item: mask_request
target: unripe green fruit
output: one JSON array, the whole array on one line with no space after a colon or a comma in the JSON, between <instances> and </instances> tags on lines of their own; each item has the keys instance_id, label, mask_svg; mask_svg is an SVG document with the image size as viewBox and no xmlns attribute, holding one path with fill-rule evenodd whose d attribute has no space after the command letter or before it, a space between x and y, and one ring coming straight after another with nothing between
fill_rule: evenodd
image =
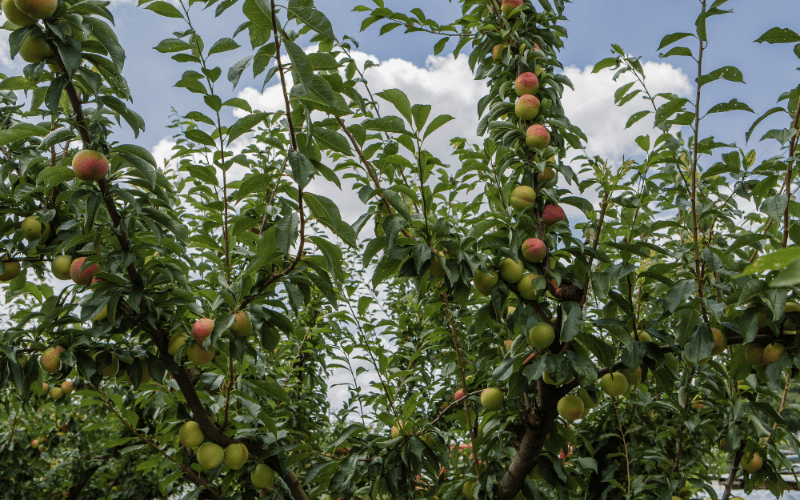
<instances>
[{"instance_id":1,"label":"unripe green fruit","mask_svg":"<svg viewBox=\"0 0 800 500\"><path fill-rule=\"evenodd\" d=\"M33 19L46 19L52 16L55 12L58 4L57 0L15 0L16 7L24 14Z\"/></svg>"},{"instance_id":2,"label":"unripe green fruit","mask_svg":"<svg viewBox=\"0 0 800 500\"><path fill-rule=\"evenodd\" d=\"M22 43L18 53L23 60L29 63L39 63L52 56L53 52L49 44L43 39L38 37L28 36Z\"/></svg>"},{"instance_id":3,"label":"unripe green fruit","mask_svg":"<svg viewBox=\"0 0 800 500\"><path fill-rule=\"evenodd\" d=\"M235 319L234 323L230 328L231 332L235 335L241 337L246 337L251 334L253 329L251 321L247 313L243 311L235 312Z\"/></svg>"},{"instance_id":4,"label":"unripe green fruit","mask_svg":"<svg viewBox=\"0 0 800 500\"><path fill-rule=\"evenodd\" d=\"M546 167L544 172L537 174L537 181L539 184L548 183L554 180L556 176L556 170L551 167Z\"/></svg>"},{"instance_id":5,"label":"unripe green fruit","mask_svg":"<svg viewBox=\"0 0 800 500\"><path fill-rule=\"evenodd\" d=\"M727 342L727 338L722 331L716 328L711 328L714 344L711 355L715 356L720 354L726 350L728 344Z\"/></svg>"},{"instance_id":6,"label":"unripe green fruit","mask_svg":"<svg viewBox=\"0 0 800 500\"><path fill-rule=\"evenodd\" d=\"M602 390L611 397L618 397L625 393L628 387L628 380L622 373L606 373L600 380L600 385Z\"/></svg>"},{"instance_id":7,"label":"unripe green fruit","mask_svg":"<svg viewBox=\"0 0 800 500\"><path fill-rule=\"evenodd\" d=\"M525 260L534 263L539 263L543 261L547 253L547 249L545 243L541 240L537 238L528 238L522 243L521 248Z\"/></svg>"},{"instance_id":8,"label":"unripe green fruit","mask_svg":"<svg viewBox=\"0 0 800 500\"><path fill-rule=\"evenodd\" d=\"M504 397L502 392L498 388L490 387L491 388L484 389L481 394L481 403L487 411L494 411L502 409Z\"/></svg>"},{"instance_id":9,"label":"unripe green fruit","mask_svg":"<svg viewBox=\"0 0 800 500\"><path fill-rule=\"evenodd\" d=\"M240 469L247 461L249 454L246 446L241 443L232 443L225 448L224 453L224 461L231 469L236 470Z\"/></svg>"},{"instance_id":10,"label":"unripe green fruit","mask_svg":"<svg viewBox=\"0 0 800 500\"><path fill-rule=\"evenodd\" d=\"M216 468L222 463L224 456L224 452L221 446L211 442L206 442L199 447L197 455L198 461L203 468L207 470L211 470Z\"/></svg>"},{"instance_id":11,"label":"unripe green fruit","mask_svg":"<svg viewBox=\"0 0 800 500\"><path fill-rule=\"evenodd\" d=\"M541 350L548 348L554 341L555 337L555 333L553 327L549 324L544 322L540 322L529 330L528 337L528 342L532 345Z\"/></svg>"},{"instance_id":12,"label":"unripe green fruit","mask_svg":"<svg viewBox=\"0 0 800 500\"><path fill-rule=\"evenodd\" d=\"M170 339L168 345L168 353L173 357L178 351L186 342L188 339L188 334L180 332L173 335Z\"/></svg>"},{"instance_id":13,"label":"unripe green fruit","mask_svg":"<svg viewBox=\"0 0 800 500\"><path fill-rule=\"evenodd\" d=\"M560 399L557 404L557 410L560 416L569 422L573 422L578 419L583 415L585 409L583 401L580 397L573 395L567 395Z\"/></svg>"},{"instance_id":14,"label":"unripe green fruit","mask_svg":"<svg viewBox=\"0 0 800 500\"><path fill-rule=\"evenodd\" d=\"M70 271L72 260L71 256L62 254L54 257L51 264L51 268L53 275L57 278L61 280L66 280L70 279Z\"/></svg>"},{"instance_id":15,"label":"unripe green fruit","mask_svg":"<svg viewBox=\"0 0 800 500\"><path fill-rule=\"evenodd\" d=\"M201 345L197 343L194 343L189 345L185 351L188 359L196 365L201 366L208 364L213 360L215 353L214 346L207 350Z\"/></svg>"},{"instance_id":16,"label":"unripe green fruit","mask_svg":"<svg viewBox=\"0 0 800 500\"><path fill-rule=\"evenodd\" d=\"M598 404L597 400L593 398L585 388L580 388L577 394L579 398L583 401L585 412L593 408Z\"/></svg>"},{"instance_id":17,"label":"unripe green fruit","mask_svg":"<svg viewBox=\"0 0 800 500\"><path fill-rule=\"evenodd\" d=\"M183 424L179 430L179 437L182 444L188 448L194 448L200 445L205 438L203 432L202 432L198 423L194 421L188 421Z\"/></svg>"},{"instance_id":18,"label":"unripe green fruit","mask_svg":"<svg viewBox=\"0 0 800 500\"><path fill-rule=\"evenodd\" d=\"M72 168L77 178L84 181L97 181L104 178L107 174L109 170L109 161L101 152L93 150L83 150L75 154L72 161Z\"/></svg>"},{"instance_id":19,"label":"unripe green fruit","mask_svg":"<svg viewBox=\"0 0 800 500\"><path fill-rule=\"evenodd\" d=\"M783 333L787 335L791 335L795 334L797 329L793 322L787 318L783 324ZM790 301L786 302L785 309L784 313L788 313L792 312L795 313L800 312L800 304Z\"/></svg>"},{"instance_id":20,"label":"unripe green fruit","mask_svg":"<svg viewBox=\"0 0 800 500\"><path fill-rule=\"evenodd\" d=\"M492 52L492 57L493 61L497 62L501 60L503 51L508 45L506 44L498 44L493 47Z\"/></svg>"},{"instance_id":21,"label":"unripe green fruit","mask_svg":"<svg viewBox=\"0 0 800 500\"><path fill-rule=\"evenodd\" d=\"M51 347L45 350L40 359L40 364L43 370L49 373L54 373L58 371L61 365L59 353L65 352L64 348L60 346L55 347Z\"/></svg>"},{"instance_id":22,"label":"unripe green fruit","mask_svg":"<svg viewBox=\"0 0 800 500\"><path fill-rule=\"evenodd\" d=\"M149 373L149 369L147 364L142 364L142 371L141 375L140 384L145 384L151 381L151 377ZM126 371L123 375L124 380L128 383L132 383L132 380L130 376Z\"/></svg>"},{"instance_id":23,"label":"unripe green fruit","mask_svg":"<svg viewBox=\"0 0 800 500\"><path fill-rule=\"evenodd\" d=\"M390 432L391 437L393 438L397 438L401 436L403 428L404 425L402 420L398 420L397 424L396 425L391 427Z\"/></svg>"},{"instance_id":24,"label":"unripe green fruit","mask_svg":"<svg viewBox=\"0 0 800 500\"><path fill-rule=\"evenodd\" d=\"M50 389L50 394L49 392L50 398L51 398L55 400L59 399L64 396L63 395L63 390L59 387L54 387Z\"/></svg>"},{"instance_id":25,"label":"unripe green fruit","mask_svg":"<svg viewBox=\"0 0 800 500\"><path fill-rule=\"evenodd\" d=\"M540 289L535 291L534 287L534 281L540 277L540 276L534 273L525 273L517 284L517 289L521 297L527 300L534 300L544 291Z\"/></svg>"},{"instance_id":26,"label":"unripe green fruit","mask_svg":"<svg viewBox=\"0 0 800 500\"><path fill-rule=\"evenodd\" d=\"M512 208L517 211L533 208L536 197L536 192L531 186L517 186L511 191L509 198L509 203Z\"/></svg>"},{"instance_id":27,"label":"unripe green fruit","mask_svg":"<svg viewBox=\"0 0 800 500\"><path fill-rule=\"evenodd\" d=\"M754 366L759 366L764 364L763 359L764 347L756 344L748 344L745 349L745 360L750 364Z\"/></svg>"},{"instance_id":28,"label":"unripe green fruit","mask_svg":"<svg viewBox=\"0 0 800 500\"><path fill-rule=\"evenodd\" d=\"M537 76L531 72L524 72L515 79L514 85L516 93L520 96L525 95L532 95L537 93L539 89L539 82Z\"/></svg>"},{"instance_id":29,"label":"unripe green fruit","mask_svg":"<svg viewBox=\"0 0 800 500\"><path fill-rule=\"evenodd\" d=\"M491 295L492 290L499 280L497 273L492 268L489 275L480 270L477 270L473 281L476 288L482 295L487 296Z\"/></svg>"},{"instance_id":30,"label":"unripe green fruit","mask_svg":"<svg viewBox=\"0 0 800 500\"><path fill-rule=\"evenodd\" d=\"M25 238L29 241L33 241L38 239L47 240L50 234L50 227L48 223L43 224L38 221L38 216L31 216L24 219L20 225L21 230L27 231Z\"/></svg>"},{"instance_id":31,"label":"unripe green fruit","mask_svg":"<svg viewBox=\"0 0 800 500\"><path fill-rule=\"evenodd\" d=\"M500 277L508 283L514 284L520 281L524 273L524 267L520 261L506 257L500 264Z\"/></svg>"},{"instance_id":32,"label":"unripe green fruit","mask_svg":"<svg viewBox=\"0 0 800 500\"><path fill-rule=\"evenodd\" d=\"M16 26L23 27L29 26L36 23L37 20L27 15L18 8L13 0L2 0L2 12L8 20Z\"/></svg>"},{"instance_id":33,"label":"unripe green fruit","mask_svg":"<svg viewBox=\"0 0 800 500\"><path fill-rule=\"evenodd\" d=\"M540 112L540 101L535 96L528 94L519 97L515 104L515 114L521 119L527 121L533 120Z\"/></svg>"},{"instance_id":34,"label":"unripe green fruit","mask_svg":"<svg viewBox=\"0 0 800 500\"><path fill-rule=\"evenodd\" d=\"M94 322L98 322L103 320L106 319L108 312L108 307L106 304L103 308L93 319Z\"/></svg>"},{"instance_id":35,"label":"unripe green fruit","mask_svg":"<svg viewBox=\"0 0 800 500\"><path fill-rule=\"evenodd\" d=\"M202 344L205 339L209 337L212 333L214 328L215 323L213 319L205 318L201 318L194 323L192 330L192 336L198 343Z\"/></svg>"},{"instance_id":36,"label":"unripe green fruit","mask_svg":"<svg viewBox=\"0 0 800 500\"><path fill-rule=\"evenodd\" d=\"M474 498L473 490L475 486L475 481L470 480L464 483L461 490L464 497L468 500L473 500Z\"/></svg>"},{"instance_id":37,"label":"unripe green fruit","mask_svg":"<svg viewBox=\"0 0 800 500\"><path fill-rule=\"evenodd\" d=\"M781 356L785 349L785 345L778 343L772 343L764 348L762 356L762 362L764 365L777 362L780 360Z\"/></svg>"},{"instance_id":38,"label":"unripe green fruit","mask_svg":"<svg viewBox=\"0 0 800 500\"><path fill-rule=\"evenodd\" d=\"M639 342L653 342L652 336L648 333L644 331L639 330L639 331L635 333L638 333L638 338ZM630 333L632 339L636 340L636 335L632 330Z\"/></svg>"},{"instance_id":39,"label":"unripe green fruit","mask_svg":"<svg viewBox=\"0 0 800 500\"><path fill-rule=\"evenodd\" d=\"M4 268L2 273L0 273L0 282L6 282L10 281L15 278L20 274L21 268L19 262L13 261L3 261Z\"/></svg>"},{"instance_id":40,"label":"unripe green fruit","mask_svg":"<svg viewBox=\"0 0 800 500\"><path fill-rule=\"evenodd\" d=\"M642 367L637 367L633 372L630 368L626 368L620 371L626 378L628 382L629 386L633 386L641 380L642 376Z\"/></svg>"},{"instance_id":41,"label":"unripe green fruit","mask_svg":"<svg viewBox=\"0 0 800 500\"><path fill-rule=\"evenodd\" d=\"M61 385L61 389L65 395L71 394L74 390L74 386L72 382L67 380L68 381L64 381Z\"/></svg>"},{"instance_id":42,"label":"unripe green fruit","mask_svg":"<svg viewBox=\"0 0 800 500\"><path fill-rule=\"evenodd\" d=\"M83 267L87 257L79 257L72 262L70 269L70 277L77 285L90 285L96 274L100 272L100 265L96 263Z\"/></svg>"},{"instance_id":43,"label":"unripe green fruit","mask_svg":"<svg viewBox=\"0 0 800 500\"><path fill-rule=\"evenodd\" d=\"M537 149L544 149L549 144L550 138L549 132L543 125L535 124L527 129L526 134L526 143L530 148Z\"/></svg>"},{"instance_id":44,"label":"unripe green fruit","mask_svg":"<svg viewBox=\"0 0 800 500\"><path fill-rule=\"evenodd\" d=\"M740 463L741 463L743 469L751 473L755 472L761 469L763 465L763 459L761 455L758 451L752 453L745 453L742 455Z\"/></svg>"},{"instance_id":45,"label":"unripe green fruit","mask_svg":"<svg viewBox=\"0 0 800 500\"><path fill-rule=\"evenodd\" d=\"M267 465L263 464L258 464L251 472L251 480L254 486L258 488L266 488L271 487L275 479L275 471Z\"/></svg>"},{"instance_id":46,"label":"unripe green fruit","mask_svg":"<svg viewBox=\"0 0 800 500\"><path fill-rule=\"evenodd\" d=\"M723 437L719 442L719 447L721 451L727 452L728 450L727 439Z\"/></svg>"},{"instance_id":47,"label":"unripe green fruit","mask_svg":"<svg viewBox=\"0 0 800 500\"><path fill-rule=\"evenodd\" d=\"M38 220L38 216L29 216L21 222L20 227L21 230L26 231L25 240L32 241L40 238L42 233L42 224Z\"/></svg>"},{"instance_id":48,"label":"unripe green fruit","mask_svg":"<svg viewBox=\"0 0 800 500\"><path fill-rule=\"evenodd\" d=\"M444 266L440 261L437 255L444 256L444 253L440 251L435 251L437 253L432 255L430 262L429 272L431 276L437 279L443 279L446 274Z\"/></svg>"},{"instance_id":49,"label":"unripe green fruit","mask_svg":"<svg viewBox=\"0 0 800 500\"><path fill-rule=\"evenodd\" d=\"M110 365L103 369L102 374L105 377L114 376L117 374L119 367L119 363L116 357L112 353L112 361Z\"/></svg>"}]
</instances>

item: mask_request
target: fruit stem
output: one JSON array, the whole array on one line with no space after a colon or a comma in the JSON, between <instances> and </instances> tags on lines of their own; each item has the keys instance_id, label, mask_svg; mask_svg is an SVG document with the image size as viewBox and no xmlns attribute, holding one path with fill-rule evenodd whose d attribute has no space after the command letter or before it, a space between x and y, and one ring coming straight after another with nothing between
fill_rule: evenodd
<instances>
[{"instance_id":1,"label":"fruit stem","mask_svg":"<svg viewBox=\"0 0 800 500\"><path fill-rule=\"evenodd\" d=\"M462 357L458 339L458 334L447 295L447 289L442 294L446 312L451 328L451 332L457 357L459 372L463 390L466 395L467 392L467 386L463 368ZM480 470L478 456L478 449L475 443L475 430L472 424L471 413L471 406L469 400L464 397L464 405L466 410L467 422L472 445L473 455L476 473L480 477Z\"/></svg>"},{"instance_id":2,"label":"fruit stem","mask_svg":"<svg viewBox=\"0 0 800 500\"><path fill-rule=\"evenodd\" d=\"M709 321L704 301L703 277L701 272L697 214L697 174L699 135L700 109L701 86L698 83L696 94L694 130L691 173L691 198L694 246L695 267L696 279L698 287L698 296L702 315L705 323L708 325ZM701 39L699 40L698 67L698 78L702 77L702 65L704 50L707 43ZM702 10L702 16L706 11L706 0L701 0Z\"/></svg>"}]
</instances>

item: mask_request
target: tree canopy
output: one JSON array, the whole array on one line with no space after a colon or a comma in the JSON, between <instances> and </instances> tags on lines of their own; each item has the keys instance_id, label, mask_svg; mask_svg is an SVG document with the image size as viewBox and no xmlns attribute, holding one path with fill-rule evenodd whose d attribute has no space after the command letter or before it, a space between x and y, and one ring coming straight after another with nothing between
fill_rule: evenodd
<instances>
[{"instance_id":1,"label":"tree canopy","mask_svg":"<svg viewBox=\"0 0 800 500\"><path fill-rule=\"evenodd\" d=\"M143 146L115 141L115 132L145 130L136 106L170 107L156 99L135 105L123 73L127 56L116 35L109 2L89 0L3 0L11 55L29 62L21 75L0 75L0 221L4 328L0 336L0 498L338 499L730 499L734 484L781 493L788 487L780 471L793 470L786 450L800 454L795 381L800 361L795 324L800 322L800 206L795 199L800 87L788 85L770 110L754 110L737 98L717 103L715 85L745 80L736 66L709 67L709 52L722 51L707 34L707 25L726 23L728 0L699 0L695 25L662 37L663 58L688 57L697 62L691 98L650 90L640 57L617 45L593 70L621 82L614 103L634 109L627 123L652 122L652 132L635 138L638 153L619 162L587 153L585 134L566 116L561 97L571 85L558 54L569 41L563 24L574 5L562 0L459 0L463 16L444 25L419 10L395 11L381 0L357 7L365 28L434 34L434 52L467 58L476 79L487 83L477 108L479 143L440 133L453 116L433 116L431 104L413 102L400 89L370 90L369 67L352 56L357 40L342 36L312 0L140 0L140 6L175 23L156 48L185 71L175 84L195 96L196 109L173 119L176 145L163 165ZM280 85L284 106L277 112L261 111L233 93L245 71ZM191 21L199 9L213 8L221 23L240 8L247 20L223 39L207 41ZM720 139L706 134L704 125L734 112L758 115L750 128ZM333 409L327 397L332 369L350 374L344 407ZM350 222L325 190L338 189L365 205L364 214ZM778 25L754 42L792 45L800 58L800 35ZM768 158L749 148L757 138L779 145ZM249 43L251 55L230 65L224 54ZM432 144L451 144L452 157L438 158Z\"/></svg>"}]
</instances>

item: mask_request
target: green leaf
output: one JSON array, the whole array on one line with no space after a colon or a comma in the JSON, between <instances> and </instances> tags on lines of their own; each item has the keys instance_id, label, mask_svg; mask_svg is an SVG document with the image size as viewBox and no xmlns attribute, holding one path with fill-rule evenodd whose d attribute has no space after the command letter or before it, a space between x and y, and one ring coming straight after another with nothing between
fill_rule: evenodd
<instances>
[{"instance_id":1,"label":"green leaf","mask_svg":"<svg viewBox=\"0 0 800 500\"><path fill-rule=\"evenodd\" d=\"M686 279L679 282L668 291L665 300L665 304L668 310L674 313L682 304L688 300L697 289L697 285L695 281L690 279Z\"/></svg>"},{"instance_id":2,"label":"green leaf","mask_svg":"<svg viewBox=\"0 0 800 500\"><path fill-rule=\"evenodd\" d=\"M72 139L76 137L75 132L69 128L64 127L64 128L57 129L50 133L44 138L38 148L42 150L47 150L52 146L59 143Z\"/></svg>"},{"instance_id":3,"label":"green leaf","mask_svg":"<svg viewBox=\"0 0 800 500\"><path fill-rule=\"evenodd\" d=\"M399 117L390 115L378 118L363 120L360 125L365 128L363 129L384 132L406 134L410 133L406 129L403 120Z\"/></svg>"},{"instance_id":4,"label":"green leaf","mask_svg":"<svg viewBox=\"0 0 800 500\"><path fill-rule=\"evenodd\" d=\"M689 102L689 100L684 98L678 98L670 100L657 108L655 120L655 126L657 127L661 125L666 121L674 114L683 108L683 106Z\"/></svg>"},{"instance_id":5,"label":"green leaf","mask_svg":"<svg viewBox=\"0 0 800 500\"><path fill-rule=\"evenodd\" d=\"M708 114L714 113L731 111L736 110L747 111L753 113L755 112L746 104L739 101L735 97L726 103L720 103L716 105L709 109Z\"/></svg>"},{"instance_id":6,"label":"green leaf","mask_svg":"<svg viewBox=\"0 0 800 500\"><path fill-rule=\"evenodd\" d=\"M800 35L799 35L790 29L784 28L773 27L759 37L755 42L760 43L766 42L770 44L783 43L793 43L800 42Z\"/></svg>"},{"instance_id":7,"label":"green leaf","mask_svg":"<svg viewBox=\"0 0 800 500\"><path fill-rule=\"evenodd\" d=\"M596 73L604 69L609 67L618 65L618 59L614 57L609 57L611 58L606 58L602 60L595 64L593 68L592 73Z\"/></svg>"},{"instance_id":8,"label":"green leaf","mask_svg":"<svg viewBox=\"0 0 800 500\"><path fill-rule=\"evenodd\" d=\"M794 261L800 257L800 247L796 246L792 246L787 248L777 250L769 254L764 255L760 257L746 268L737 278L751 275L768 271L780 270L788 267Z\"/></svg>"},{"instance_id":9,"label":"green leaf","mask_svg":"<svg viewBox=\"0 0 800 500\"><path fill-rule=\"evenodd\" d=\"M162 53L178 52L191 49L192 45L187 42L183 40L174 38L166 39L160 41L158 45L153 48Z\"/></svg>"},{"instance_id":10,"label":"green leaf","mask_svg":"<svg viewBox=\"0 0 800 500\"><path fill-rule=\"evenodd\" d=\"M129 153L122 151L118 151L116 154L140 173L142 177L150 184L151 189L155 188L157 177L155 167L148 161L138 155Z\"/></svg>"},{"instance_id":11,"label":"green leaf","mask_svg":"<svg viewBox=\"0 0 800 500\"><path fill-rule=\"evenodd\" d=\"M214 54L226 52L240 47L240 45L230 38L223 38L218 40L213 44L209 50L208 57Z\"/></svg>"},{"instance_id":12,"label":"green leaf","mask_svg":"<svg viewBox=\"0 0 800 500\"><path fill-rule=\"evenodd\" d=\"M43 137L50 133L48 129L30 124L21 122L8 129L0 130L0 146L4 146L13 142L31 137L38 136Z\"/></svg>"},{"instance_id":13,"label":"green leaf","mask_svg":"<svg viewBox=\"0 0 800 500\"><path fill-rule=\"evenodd\" d=\"M145 8L154 12L162 16L170 18L176 18L183 19L183 14L172 4L168 2L164 1L158 0L147 5Z\"/></svg>"},{"instance_id":14,"label":"green leaf","mask_svg":"<svg viewBox=\"0 0 800 500\"><path fill-rule=\"evenodd\" d=\"M118 72L122 71L126 57L123 49L116 35L110 26L102 20L95 17L83 17L83 21L89 23L92 28L92 34L105 48L116 67Z\"/></svg>"},{"instance_id":15,"label":"green leaf","mask_svg":"<svg viewBox=\"0 0 800 500\"><path fill-rule=\"evenodd\" d=\"M328 198L310 193L304 193L304 199L312 215L322 224L330 229L346 243L352 247L356 248L357 244L354 238L354 232L350 226L342 221L339 210L335 203Z\"/></svg>"},{"instance_id":16,"label":"green leaf","mask_svg":"<svg viewBox=\"0 0 800 500\"><path fill-rule=\"evenodd\" d=\"M268 42L273 29L271 18L271 10L266 0L245 0L243 7L243 13L250 22L248 29L252 48L260 47Z\"/></svg>"},{"instance_id":17,"label":"green leaf","mask_svg":"<svg viewBox=\"0 0 800 500\"><path fill-rule=\"evenodd\" d=\"M314 73L313 67L308 57L301 48L289 40L285 40L284 43L288 54L292 62L293 70L298 77L298 83L303 87L303 91L307 93L312 86L313 85Z\"/></svg>"},{"instance_id":18,"label":"green leaf","mask_svg":"<svg viewBox=\"0 0 800 500\"><path fill-rule=\"evenodd\" d=\"M313 177L315 173L315 168L308 158L301 153L291 150L288 153L289 162L292 172L293 178L298 185L300 189L305 188Z\"/></svg>"},{"instance_id":19,"label":"green leaf","mask_svg":"<svg viewBox=\"0 0 800 500\"><path fill-rule=\"evenodd\" d=\"M676 32L663 37L657 49L655 50L660 50L671 44L676 42L684 38L689 37L694 37L695 35L691 33L680 32Z\"/></svg>"},{"instance_id":20,"label":"green leaf","mask_svg":"<svg viewBox=\"0 0 800 500\"><path fill-rule=\"evenodd\" d=\"M646 116L652 112L648 110L644 110L646 111L641 111L637 112L630 116L626 124L625 129L629 128L638 121L645 116Z\"/></svg>"},{"instance_id":21,"label":"green leaf","mask_svg":"<svg viewBox=\"0 0 800 500\"><path fill-rule=\"evenodd\" d=\"M195 128L183 132L187 139L196 143L212 147L215 147L215 142L213 138L208 134L200 129Z\"/></svg>"},{"instance_id":22,"label":"green leaf","mask_svg":"<svg viewBox=\"0 0 800 500\"><path fill-rule=\"evenodd\" d=\"M325 37L331 40L336 40L331 23L326 16L312 6L307 6L307 3L301 0L290 0L288 6L287 10L290 16Z\"/></svg>"},{"instance_id":23,"label":"green leaf","mask_svg":"<svg viewBox=\"0 0 800 500\"><path fill-rule=\"evenodd\" d=\"M456 118L449 115L439 115L430 122L424 133L423 138L424 139L426 138L436 130L445 124Z\"/></svg>"},{"instance_id":24,"label":"green leaf","mask_svg":"<svg viewBox=\"0 0 800 500\"><path fill-rule=\"evenodd\" d=\"M789 288L800 284L800 258L799 258L792 261L769 282L769 287L774 288Z\"/></svg>"},{"instance_id":25,"label":"green leaf","mask_svg":"<svg viewBox=\"0 0 800 500\"><path fill-rule=\"evenodd\" d=\"M721 79L739 83L744 83L742 72L737 68L733 66L726 66L696 78L696 82L700 87L714 81Z\"/></svg>"},{"instance_id":26,"label":"green leaf","mask_svg":"<svg viewBox=\"0 0 800 500\"><path fill-rule=\"evenodd\" d=\"M773 114L778 112L782 112L787 113L785 109L781 107L774 107L766 112L762 115L752 124L750 128L746 134L746 141L750 141L749 140L756 127L765 119L769 116Z\"/></svg>"},{"instance_id":27,"label":"green leaf","mask_svg":"<svg viewBox=\"0 0 800 500\"><path fill-rule=\"evenodd\" d=\"M320 146L320 149L326 150L330 150L344 154L351 157L353 154L348 140L342 135L335 131L317 125L313 130L313 136L317 141Z\"/></svg>"},{"instance_id":28,"label":"green leaf","mask_svg":"<svg viewBox=\"0 0 800 500\"><path fill-rule=\"evenodd\" d=\"M296 96L311 109L316 109L339 117L344 116L350 113L347 103L338 92L335 92L328 81L320 75L314 74L312 80L311 87L303 90L302 86L297 85L292 89L291 93Z\"/></svg>"},{"instance_id":29,"label":"green leaf","mask_svg":"<svg viewBox=\"0 0 800 500\"><path fill-rule=\"evenodd\" d=\"M408 98L404 92L398 89L391 89L375 94L391 103L401 114L405 118L407 123L412 123L412 110L410 102Z\"/></svg>"},{"instance_id":30,"label":"green leaf","mask_svg":"<svg viewBox=\"0 0 800 500\"><path fill-rule=\"evenodd\" d=\"M244 134L251 131L269 115L265 112L260 112L258 113L250 114L241 118L234 123L227 131L228 139L227 144L230 145L232 141Z\"/></svg>"}]
</instances>

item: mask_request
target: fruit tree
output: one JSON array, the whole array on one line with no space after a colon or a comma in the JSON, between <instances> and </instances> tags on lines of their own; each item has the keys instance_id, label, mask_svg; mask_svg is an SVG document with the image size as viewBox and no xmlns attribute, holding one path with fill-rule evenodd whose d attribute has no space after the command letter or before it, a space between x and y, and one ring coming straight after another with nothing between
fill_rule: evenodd
<instances>
[{"instance_id":1,"label":"fruit tree","mask_svg":"<svg viewBox=\"0 0 800 500\"><path fill-rule=\"evenodd\" d=\"M156 96L136 103L125 78L126 51L115 34L110 2L90 0L2 0L10 56L28 62L21 74L1 75L0 174L0 277L4 294L0 358L0 498L37 498L384 499L730 499L733 488L786 490L787 450L798 450L794 381L800 367L800 222L800 207L795 200L800 87L786 87L771 110L754 110L741 98L720 99L721 82L745 82L742 70L715 63L724 52L706 28L723 26L732 15L726 0L692 2L694 23L661 39L662 58L692 58L696 72L689 97L652 90L640 58L617 45L593 70L619 84L614 103L632 111L626 127L647 123L653 129L635 138L636 153L617 161L587 153L587 137L566 113L563 98L572 86L559 57L568 40L564 23L575 5L563 0L459 0L461 17L440 25L419 9L377 0L356 7L366 29L436 35L434 50L467 59L475 79L487 84L476 115L478 141L444 136L442 127L453 119L395 89L372 91L369 62L355 57L356 40L339 32L313 0L139 0L147 16L162 16L172 27L155 49L183 72L175 85L190 94L195 109L174 115L175 146L161 165L147 148L118 139L145 130L138 106L170 108ZM250 73L279 90L281 109L264 112L234 93L243 74ZM799 33L779 25L761 34L755 47L784 50L787 67L800 55ZM708 133L709 125L741 113L755 113L752 125L721 139ZM231 36L209 41L194 20L209 6ZM334 408L327 397L332 369L347 373L345 405ZM337 189L354 201L345 207L324 194ZM223 59L244 44L250 55L233 63ZM768 156L751 149L758 138L773 145ZM450 143L452 157L440 159L432 149ZM364 206L351 222L343 212Z\"/></svg>"}]
</instances>

